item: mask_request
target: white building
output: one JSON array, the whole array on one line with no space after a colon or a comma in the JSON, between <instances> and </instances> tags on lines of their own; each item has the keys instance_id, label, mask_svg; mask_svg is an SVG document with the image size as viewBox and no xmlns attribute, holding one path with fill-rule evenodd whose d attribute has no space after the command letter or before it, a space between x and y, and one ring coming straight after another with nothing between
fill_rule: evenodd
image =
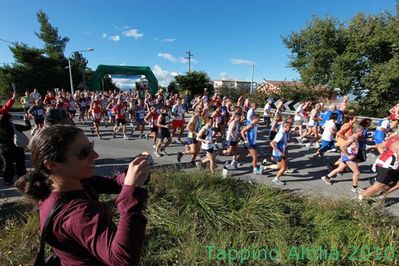
<instances>
[{"instance_id":1,"label":"white building","mask_svg":"<svg viewBox=\"0 0 399 266\"><path fill-rule=\"evenodd\" d=\"M233 80L213 80L212 82L215 89L222 88L222 87L234 89L243 88L248 90L248 92L251 88L251 81ZM257 84L255 81L253 84L253 85L254 90L257 86Z\"/></svg>"}]
</instances>

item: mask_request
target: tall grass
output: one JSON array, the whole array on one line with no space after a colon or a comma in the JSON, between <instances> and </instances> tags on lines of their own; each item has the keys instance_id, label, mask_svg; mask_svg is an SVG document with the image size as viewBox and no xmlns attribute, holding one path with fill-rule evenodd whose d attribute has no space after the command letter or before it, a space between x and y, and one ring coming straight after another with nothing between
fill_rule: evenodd
<instances>
[{"instance_id":1,"label":"tall grass","mask_svg":"<svg viewBox=\"0 0 399 266\"><path fill-rule=\"evenodd\" d=\"M284 265L397 265L398 219L380 211L378 206L371 206L348 201L335 202L328 199L308 199L286 192L282 192L263 185L252 185L241 180L224 179L201 172L159 172L153 175L150 188L150 196L146 213L148 219L147 236L143 252L142 265L271 265L279 264ZM34 256L38 242L38 223L36 215L31 214L17 219L9 219L0 230L0 265L15 265L28 263ZM395 248L396 254L391 257L389 245ZM329 254L338 249L338 258ZM322 256L318 253L322 246Z\"/></svg>"}]
</instances>

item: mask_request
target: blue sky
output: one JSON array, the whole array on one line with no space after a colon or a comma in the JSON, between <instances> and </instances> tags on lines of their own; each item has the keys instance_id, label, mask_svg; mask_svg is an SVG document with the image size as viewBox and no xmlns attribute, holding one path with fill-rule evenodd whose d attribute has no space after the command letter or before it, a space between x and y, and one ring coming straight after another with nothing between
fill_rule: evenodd
<instances>
[{"instance_id":1,"label":"blue sky","mask_svg":"<svg viewBox=\"0 0 399 266\"><path fill-rule=\"evenodd\" d=\"M42 47L42 42L33 34L40 29L35 15L39 9L43 9L49 17L51 23L59 29L59 34L70 38L66 51L67 56L73 51L89 48L95 48L93 52L84 53L89 62L89 67L95 69L99 64L122 65L149 65L153 70L162 85L166 85L173 79L173 75L186 72L189 66L184 58L185 52L190 50L194 55L193 69L205 71L213 79L234 79L251 80L251 62L255 62L255 81L299 79L299 75L294 70L287 67L289 52L282 43L281 36L287 36L290 32L300 30L315 16L332 16L343 21L351 18L359 12L374 14L385 11L395 12L396 0L356 0L351 1L333 0L207 0L129 1L78 0L70 1L48 0L23 1L19 0L0 0L0 39L24 42L31 46ZM13 63L13 58L6 42L0 42L0 63Z\"/></svg>"}]
</instances>

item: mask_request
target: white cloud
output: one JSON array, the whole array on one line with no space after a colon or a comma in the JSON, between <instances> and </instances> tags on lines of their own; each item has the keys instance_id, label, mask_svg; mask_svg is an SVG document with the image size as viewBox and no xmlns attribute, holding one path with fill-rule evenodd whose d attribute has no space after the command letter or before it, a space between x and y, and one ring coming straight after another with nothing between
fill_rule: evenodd
<instances>
[{"instance_id":1,"label":"white cloud","mask_svg":"<svg viewBox=\"0 0 399 266\"><path fill-rule=\"evenodd\" d=\"M177 72L170 72L166 70L163 70L160 66L156 65L155 65L152 70L158 81L161 86L168 86L170 82L175 80L175 76L179 75L178 74Z\"/></svg>"},{"instance_id":2,"label":"white cloud","mask_svg":"<svg viewBox=\"0 0 399 266\"><path fill-rule=\"evenodd\" d=\"M120 66L125 66L126 64L125 63L121 63Z\"/></svg>"},{"instance_id":3,"label":"white cloud","mask_svg":"<svg viewBox=\"0 0 399 266\"><path fill-rule=\"evenodd\" d=\"M226 72L221 72L220 74L221 80L233 80L235 79Z\"/></svg>"},{"instance_id":4,"label":"white cloud","mask_svg":"<svg viewBox=\"0 0 399 266\"><path fill-rule=\"evenodd\" d=\"M127 37L132 37L136 39L138 39L142 37L143 37L144 34L142 33L140 33L138 29L131 29L129 30L123 31L123 34Z\"/></svg>"},{"instance_id":5,"label":"white cloud","mask_svg":"<svg viewBox=\"0 0 399 266\"><path fill-rule=\"evenodd\" d=\"M120 40L120 36L118 35L113 35L115 36L110 36L110 38L111 40L116 42Z\"/></svg>"},{"instance_id":6,"label":"white cloud","mask_svg":"<svg viewBox=\"0 0 399 266\"><path fill-rule=\"evenodd\" d=\"M121 89L124 90L134 89L135 85L135 82L137 82L139 77L137 79L133 78L122 78L116 77L118 78L113 77L112 80L115 84L117 86Z\"/></svg>"},{"instance_id":7,"label":"white cloud","mask_svg":"<svg viewBox=\"0 0 399 266\"><path fill-rule=\"evenodd\" d=\"M102 37L105 38L107 38L108 35L106 33L102 33Z\"/></svg>"},{"instance_id":8,"label":"white cloud","mask_svg":"<svg viewBox=\"0 0 399 266\"><path fill-rule=\"evenodd\" d=\"M158 57L160 57L171 62L176 63L177 61L177 59L172 55L168 53L158 53Z\"/></svg>"},{"instance_id":9,"label":"white cloud","mask_svg":"<svg viewBox=\"0 0 399 266\"><path fill-rule=\"evenodd\" d=\"M167 39L163 39L162 42L169 43L171 43L177 40L174 38L165 38Z\"/></svg>"},{"instance_id":10,"label":"white cloud","mask_svg":"<svg viewBox=\"0 0 399 266\"><path fill-rule=\"evenodd\" d=\"M231 59L231 63L234 64L239 65L243 64L244 65L250 65L254 64L254 62L249 60L241 59Z\"/></svg>"},{"instance_id":11,"label":"white cloud","mask_svg":"<svg viewBox=\"0 0 399 266\"><path fill-rule=\"evenodd\" d=\"M181 57L177 58L172 55L173 54L165 53L158 53L158 57L160 57L165 59L171 62L175 63L179 63L184 64L188 63L188 59L184 58L186 57ZM191 63L197 63L197 60L193 59L191 59Z\"/></svg>"}]
</instances>

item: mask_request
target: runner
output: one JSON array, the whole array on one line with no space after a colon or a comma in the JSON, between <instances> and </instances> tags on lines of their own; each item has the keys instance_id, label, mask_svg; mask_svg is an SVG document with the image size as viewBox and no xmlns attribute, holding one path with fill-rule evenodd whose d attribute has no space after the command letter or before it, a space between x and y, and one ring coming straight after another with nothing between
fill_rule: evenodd
<instances>
[{"instance_id":1,"label":"runner","mask_svg":"<svg viewBox=\"0 0 399 266\"><path fill-rule=\"evenodd\" d=\"M86 107L88 103L87 103L86 99L83 94L82 92L79 96L78 100L79 106L79 121L81 121L83 125L84 123L85 125L86 115L86 111L87 113Z\"/></svg>"},{"instance_id":2,"label":"runner","mask_svg":"<svg viewBox=\"0 0 399 266\"><path fill-rule=\"evenodd\" d=\"M216 143L215 141L214 148L215 150L219 150L220 148L219 144L220 145L222 146L222 120L221 103L217 102L215 105L215 110L212 112L211 117L213 118L213 122L212 129L215 139L216 137Z\"/></svg>"},{"instance_id":3,"label":"runner","mask_svg":"<svg viewBox=\"0 0 399 266\"><path fill-rule=\"evenodd\" d=\"M68 108L67 106L67 111L69 118L69 120L73 122L74 124L73 120L75 117L77 108L79 107L78 104L72 96L70 96L69 99Z\"/></svg>"},{"instance_id":4,"label":"runner","mask_svg":"<svg viewBox=\"0 0 399 266\"><path fill-rule=\"evenodd\" d=\"M307 104L306 102L300 102L300 103L296 109L295 112L294 121L294 125L293 132L295 132L298 127L299 136L297 139L300 144L302 144L302 142L300 136L304 135L303 134L303 133L304 112L305 108L306 110Z\"/></svg>"},{"instance_id":5,"label":"runner","mask_svg":"<svg viewBox=\"0 0 399 266\"><path fill-rule=\"evenodd\" d=\"M252 120L246 127L241 130L241 137L243 138L244 142L244 152L239 155L236 159L235 161L237 162L239 161L249 154L251 155L252 159L253 174L262 174L263 170L262 166L258 167L257 164L257 151L256 147L257 141L257 136L258 128L259 116L258 114L254 114L252 118Z\"/></svg>"},{"instance_id":6,"label":"runner","mask_svg":"<svg viewBox=\"0 0 399 266\"><path fill-rule=\"evenodd\" d=\"M57 102L54 91L50 91L45 97L44 102L43 102L46 106L47 108L47 112L50 107L50 109L55 108Z\"/></svg>"},{"instance_id":7,"label":"runner","mask_svg":"<svg viewBox=\"0 0 399 266\"><path fill-rule=\"evenodd\" d=\"M399 164L399 136L395 136L390 138L386 142L378 144L377 146L381 154L377 159L373 167L373 171L377 172L376 181L373 185L369 187L362 193L358 197L359 200L363 200L365 198L376 195L379 191L384 191L380 199L385 199L387 195L398 189L399 189L399 172L398 168Z\"/></svg>"},{"instance_id":8,"label":"runner","mask_svg":"<svg viewBox=\"0 0 399 266\"><path fill-rule=\"evenodd\" d=\"M25 95L21 97L20 102L22 105L26 116L28 114L28 110L35 104L34 98L30 96L28 91L25 91Z\"/></svg>"},{"instance_id":9,"label":"runner","mask_svg":"<svg viewBox=\"0 0 399 266\"><path fill-rule=\"evenodd\" d=\"M121 128L122 126L122 130L124 137L122 137L126 140L129 140L129 138L126 133L126 120L127 110L126 105L124 105L121 98L120 97L117 101L117 103L113 108L113 113L115 113L116 121L113 131L113 135L114 139L116 136L116 132L118 132L120 126Z\"/></svg>"},{"instance_id":10,"label":"runner","mask_svg":"<svg viewBox=\"0 0 399 266\"><path fill-rule=\"evenodd\" d=\"M176 142L180 144L182 144L182 142L181 138L184 131L184 127L185 121L184 115L186 111L183 104L182 103L181 98L178 97L175 104L173 105L172 110L172 114L173 118L172 123L172 136L175 136L176 131L178 130L178 136Z\"/></svg>"},{"instance_id":11,"label":"runner","mask_svg":"<svg viewBox=\"0 0 399 266\"><path fill-rule=\"evenodd\" d=\"M393 130L397 127L398 123L399 115L399 101L397 104L390 109L391 118L392 122L391 123L391 127Z\"/></svg>"},{"instance_id":12,"label":"runner","mask_svg":"<svg viewBox=\"0 0 399 266\"><path fill-rule=\"evenodd\" d=\"M191 163L195 163L195 161L200 151L201 143L202 142L197 141L197 135L201 128L201 119L200 115L202 110L198 107L194 110L194 114L190 119L187 125L186 129L188 132L187 140L187 144L185 147L185 151L183 152L178 152L177 157L177 162L181 162L183 155L192 155Z\"/></svg>"},{"instance_id":13,"label":"runner","mask_svg":"<svg viewBox=\"0 0 399 266\"><path fill-rule=\"evenodd\" d=\"M159 114L158 113L155 106L151 106L149 111L144 120L145 120L146 123L149 124L150 130L151 131L150 136L151 137L153 138L153 148L156 149L156 145L158 136L158 131L157 122Z\"/></svg>"},{"instance_id":14,"label":"runner","mask_svg":"<svg viewBox=\"0 0 399 266\"><path fill-rule=\"evenodd\" d=\"M117 103L117 99L111 97L111 98L107 106L107 111L109 120L108 121L105 125L106 129L110 123L111 125L116 123L115 116L115 114L113 110Z\"/></svg>"},{"instance_id":15,"label":"runner","mask_svg":"<svg viewBox=\"0 0 399 266\"><path fill-rule=\"evenodd\" d=\"M384 119L380 119L378 122L378 126L375 131L374 134L373 139L376 145L380 144L384 142L387 135L390 130L390 118L391 114L389 113L388 112L386 116Z\"/></svg>"},{"instance_id":16,"label":"runner","mask_svg":"<svg viewBox=\"0 0 399 266\"><path fill-rule=\"evenodd\" d=\"M360 193L365 190L359 187L358 186L360 172L359 167L356 161L359 149L359 144L358 139L362 136L363 128L358 125L354 125L353 130L353 135L347 139L345 145L341 147L341 158L338 167L326 176L322 176L321 178L327 185L332 185L331 178L335 176L339 173L343 171L347 166L351 169L353 173L352 178L352 186L351 191L355 193Z\"/></svg>"},{"instance_id":17,"label":"runner","mask_svg":"<svg viewBox=\"0 0 399 266\"><path fill-rule=\"evenodd\" d=\"M156 150L154 152L155 155L159 157L162 155L168 155L165 151L166 147L172 142L171 134L170 133L170 117L168 113L168 109L166 106L162 106L161 109L161 113L158 118L157 122L157 126L159 130L159 134L160 138L156 146ZM165 138L166 139L167 139L166 143L164 143Z\"/></svg>"},{"instance_id":18,"label":"runner","mask_svg":"<svg viewBox=\"0 0 399 266\"><path fill-rule=\"evenodd\" d=\"M337 119L337 114L333 113L330 117L330 121L329 119L324 125L324 130L321 138L322 142L321 146L313 156L314 157L322 157L325 152L334 148L334 146L335 142L334 137L337 131L336 123Z\"/></svg>"},{"instance_id":19,"label":"runner","mask_svg":"<svg viewBox=\"0 0 399 266\"><path fill-rule=\"evenodd\" d=\"M100 130L99 128L103 114L101 106L101 104L98 100L98 102L93 102L89 110L90 115L91 114L93 122L93 126L91 129L92 134L94 133L94 129L97 134L97 136L101 141L102 139L102 135L100 134Z\"/></svg>"},{"instance_id":20,"label":"runner","mask_svg":"<svg viewBox=\"0 0 399 266\"><path fill-rule=\"evenodd\" d=\"M35 123L35 128L31 131L31 135L33 136L37 133L43 128L44 128L45 110L44 106L39 98L38 100L36 100L34 105L28 110L28 114L31 116L33 116Z\"/></svg>"},{"instance_id":21,"label":"runner","mask_svg":"<svg viewBox=\"0 0 399 266\"><path fill-rule=\"evenodd\" d=\"M234 120L229 123L227 132L226 136L226 140L228 147L227 149L222 152L226 156L233 156L230 164L236 169L237 169L238 165L237 158L239 154L238 153L238 144L240 139L240 135L239 133L241 116L238 112L233 115L233 119Z\"/></svg>"},{"instance_id":22,"label":"runner","mask_svg":"<svg viewBox=\"0 0 399 266\"><path fill-rule=\"evenodd\" d=\"M271 124L272 108L273 99L272 98L268 98L264 107L264 114L263 116L264 120L264 124L266 128Z\"/></svg>"},{"instance_id":23,"label":"runner","mask_svg":"<svg viewBox=\"0 0 399 266\"><path fill-rule=\"evenodd\" d=\"M311 112L309 117L309 121L308 123L309 129L301 136L299 140L303 140L303 138L307 138L312 135L314 136L313 140L306 144L307 149L308 149L312 148L311 147L313 143L316 148L320 148L319 147L318 141L320 137L319 134L319 129L320 113L320 109L321 107L319 103L316 103L314 108Z\"/></svg>"},{"instance_id":24,"label":"runner","mask_svg":"<svg viewBox=\"0 0 399 266\"><path fill-rule=\"evenodd\" d=\"M200 167L204 164L209 163L209 168L212 174L216 173L215 172L216 166L216 154L214 150L214 145L212 139L212 126L214 121L212 117L209 117L206 123L201 129L198 134L196 138L197 141L201 143L201 148L206 151L206 157L204 160L197 162L197 166Z\"/></svg>"},{"instance_id":25,"label":"runner","mask_svg":"<svg viewBox=\"0 0 399 266\"><path fill-rule=\"evenodd\" d=\"M284 174L288 167L287 156L288 134L291 128L291 123L286 121L282 123L281 130L278 130L278 132L270 143L270 145L273 149L272 155L272 159L277 162L277 168L278 172L272 181L273 184L278 185L286 185L281 180L282 175Z\"/></svg>"},{"instance_id":26,"label":"runner","mask_svg":"<svg viewBox=\"0 0 399 266\"><path fill-rule=\"evenodd\" d=\"M146 136L144 136L145 119L144 121L145 116L144 103L142 99L138 99L137 104L134 109L136 125L136 130L140 130L140 135L137 137L140 139ZM132 128L132 135L133 137L134 129L134 128Z\"/></svg>"}]
</instances>

